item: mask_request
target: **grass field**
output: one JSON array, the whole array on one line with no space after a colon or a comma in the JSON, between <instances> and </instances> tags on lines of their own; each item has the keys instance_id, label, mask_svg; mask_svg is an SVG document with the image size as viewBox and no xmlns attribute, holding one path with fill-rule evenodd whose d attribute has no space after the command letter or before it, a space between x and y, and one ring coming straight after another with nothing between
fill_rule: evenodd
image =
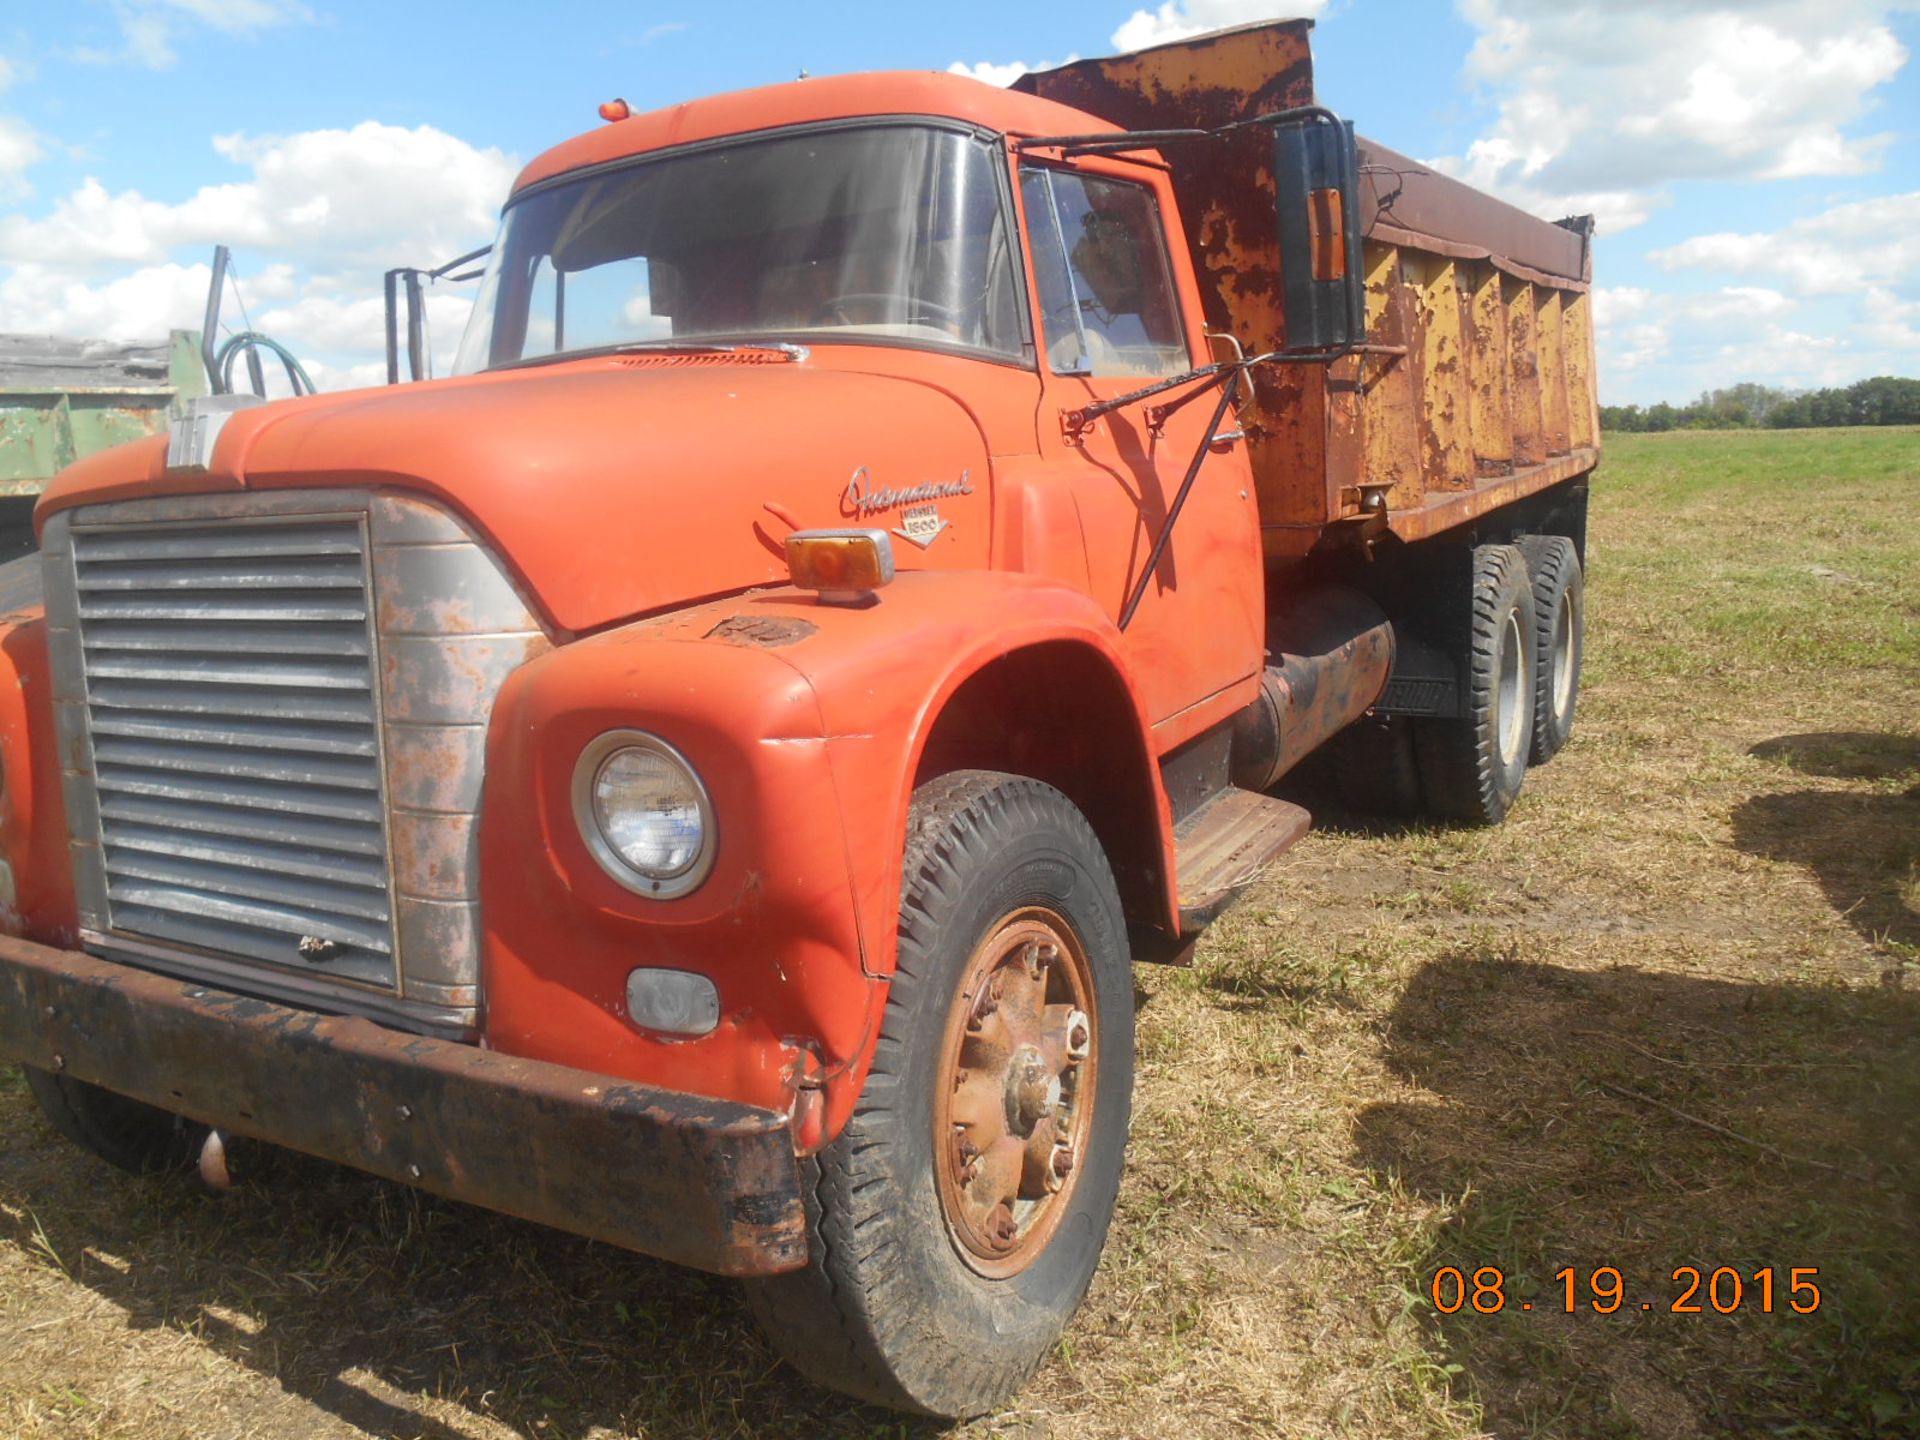
<instances>
[{"instance_id":1,"label":"grass field","mask_svg":"<svg viewBox=\"0 0 1920 1440\"><path fill-rule=\"evenodd\" d=\"M1139 969L1141 1067L1130 1173L1106 1261L1069 1339L1017 1406L961 1435L1398 1437L1786 1435L1811 1440L1920 1434L1920 496L1920 430L1615 436L1594 492L1587 685L1573 747L1534 774L1510 823L1489 833L1370 826L1334 811L1207 940L1190 970ZM122 1177L54 1139L12 1074L0 1080L0 1436L140 1437L918 1435L941 1433L810 1390L772 1360L731 1286L274 1151L239 1151L240 1188L224 1197ZM1736 1268L1749 1295L1736 1313L1669 1314L1679 1266ZM1504 1271L1502 1312L1437 1314L1428 1283L1440 1266ZM1625 1280L1619 1312L1594 1314L1585 1276L1609 1265ZM1791 1313L1787 1271L1817 1267L1820 1309ZM1561 1314L1557 1270L1579 1267L1581 1309ZM1755 1270L1778 1271L1774 1314L1757 1309Z\"/></svg>"}]
</instances>

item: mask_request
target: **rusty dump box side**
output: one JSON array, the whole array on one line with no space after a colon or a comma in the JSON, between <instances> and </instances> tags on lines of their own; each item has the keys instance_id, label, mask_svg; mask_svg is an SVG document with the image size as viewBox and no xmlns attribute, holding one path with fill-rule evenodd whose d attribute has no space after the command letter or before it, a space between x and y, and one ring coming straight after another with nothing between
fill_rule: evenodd
<instances>
[{"instance_id":1,"label":"rusty dump box side","mask_svg":"<svg viewBox=\"0 0 1920 1440\"><path fill-rule=\"evenodd\" d=\"M1344 525L1375 526L1382 497L1388 527L1404 540L1419 540L1593 468L1599 457L1590 284L1590 218L1545 222L1369 140L1359 140L1359 204L1370 351L1327 363L1260 366L1245 420L1269 558L1297 559ZM1307 21L1250 26L1022 77L1016 87L1093 113L1128 130L1206 129L1315 102ZM1284 330L1271 134L1257 125L1217 139L1165 145L1211 332L1233 336L1249 355L1282 347Z\"/></svg>"}]
</instances>

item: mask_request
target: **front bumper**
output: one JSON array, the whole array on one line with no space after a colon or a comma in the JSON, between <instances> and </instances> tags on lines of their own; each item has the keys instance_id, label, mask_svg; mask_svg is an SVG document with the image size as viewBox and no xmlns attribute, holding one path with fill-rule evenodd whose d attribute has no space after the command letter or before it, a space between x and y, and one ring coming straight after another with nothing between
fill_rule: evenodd
<instances>
[{"instance_id":1,"label":"front bumper","mask_svg":"<svg viewBox=\"0 0 1920 1440\"><path fill-rule=\"evenodd\" d=\"M88 955L0 936L0 1055L105 1087L238 1135L262 1139L440 1194L704 1270L731 1275L766 1275L799 1268L808 1254L798 1171L787 1118L777 1112L643 1086L562 1066L387 1029L362 1019L319 1015L149 973Z\"/></svg>"}]
</instances>

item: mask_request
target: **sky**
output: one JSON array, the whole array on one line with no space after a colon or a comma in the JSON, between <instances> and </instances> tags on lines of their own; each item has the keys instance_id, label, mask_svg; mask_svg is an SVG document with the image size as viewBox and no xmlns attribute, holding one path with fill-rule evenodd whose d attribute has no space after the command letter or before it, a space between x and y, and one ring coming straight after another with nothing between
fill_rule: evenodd
<instances>
[{"instance_id":1,"label":"sky","mask_svg":"<svg viewBox=\"0 0 1920 1440\"><path fill-rule=\"evenodd\" d=\"M394 264L433 265L488 241L514 174L539 151L596 123L599 102L622 96L637 110L795 77L875 69L959 69L996 84L1031 69L1266 17L1311 16L1318 96L1373 138L1545 216L1597 215L1596 303L1603 403L1681 401L1742 380L1800 389L1920 369L1920 0L1171 0L1148 7L1095 0L914 6L896 3L750 4L727 0L464 0L8 0L0 9L0 331L137 340L200 324L214 243L232 246L247 319L298 353L323 389L384 379L382 271ZM428 312L442 369L465 321L469 288L436 288Z\"/></svg>"}]
</instances>

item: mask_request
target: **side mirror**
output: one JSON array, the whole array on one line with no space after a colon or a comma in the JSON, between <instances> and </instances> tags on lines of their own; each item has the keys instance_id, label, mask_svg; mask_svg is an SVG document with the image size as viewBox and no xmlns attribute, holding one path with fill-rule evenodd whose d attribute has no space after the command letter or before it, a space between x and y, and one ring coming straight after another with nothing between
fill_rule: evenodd
<instances>
[{"instance_id":1,"label":"side mirror","mask_svg":"<svg viewBox=\"0 0 1920 1440\"><path fill-rule=\"evenodd\" d=\"M1286 349L1319 350L1364 342L1366 328L1360 223L1357 198L1357 149L1353 126L1323 108L1297 110L1274 125L1274 162Z\"/></svg>"}]
</instances>

